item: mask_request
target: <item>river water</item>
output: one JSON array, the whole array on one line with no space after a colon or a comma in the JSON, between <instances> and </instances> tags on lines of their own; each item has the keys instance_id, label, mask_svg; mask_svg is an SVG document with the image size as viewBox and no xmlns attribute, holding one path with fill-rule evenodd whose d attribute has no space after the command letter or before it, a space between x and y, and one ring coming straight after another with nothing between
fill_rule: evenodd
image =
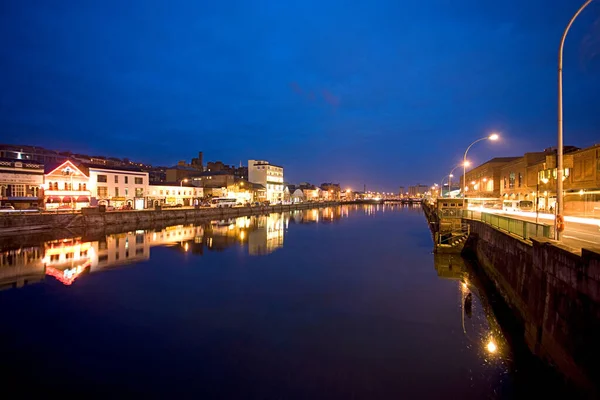
<instances>
[{"instance_id":1,"label":"river water","mask_svg":"<svg viewBox=\"0 0 600 400\"><path fill-rule=\"evenodd\" d=\"M249 217L103 235L70 236L63 233L1 240L0 283L5 290L0 292L0 352L2 371L0 382L24 393L35 389L61 393L137 395L163 397L287 399L472 398L509 398L518 390L518 363L490 308L477 279L459 258L433 256L431 236L421 208L396 205L362 206L354 205Z\"/></svg>"}]
</instances>

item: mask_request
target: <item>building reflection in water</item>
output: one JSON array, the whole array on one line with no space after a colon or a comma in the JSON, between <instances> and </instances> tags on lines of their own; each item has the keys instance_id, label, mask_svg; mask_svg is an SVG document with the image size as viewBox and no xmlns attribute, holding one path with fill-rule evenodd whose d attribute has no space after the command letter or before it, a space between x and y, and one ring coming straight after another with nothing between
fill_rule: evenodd
<instances>
[{"instance_id":1,"label":"building reflection in water","mask_svg":"<svg viewBox=\"0 0 600 400\"><path fill-rule=\"evenodd\" d=\"M70 285L83 275L150 259L150 248L157 246L168 246L176 250L201 255L206 251L221 251L233 246L247 247L249 255L267 255L284 246L284 234L290 223L326 223L336 221L348 216L348 207L327 207L322 209L300 210L283 213L216 220L200 225L173 225L160 230L138 230L102 236L96 239L81 237L76 237L47 240L30 238L34 245L18 247L14 245L0 242L0 289L19 287L41 281L47 276L51 276L65 285Z\"/></svg>"},{"instance_id":2,"label":"building reflection in water","mask_svg":"<svg viewBox=\"0 0 600 400\"><path fill-rule=\"evenodd\" d=\"M434 263L437 273L440 278L456 281L457 296L460 302L460 319L462 331L465 337L467 346L474 346L478 349L481 356L486 362L492 364L510 362L512 357L510 353L510 348L488 301L482 285L477 276L465 263L464 259L459 255L434 253Z\"/></svg>"}]
</instances>

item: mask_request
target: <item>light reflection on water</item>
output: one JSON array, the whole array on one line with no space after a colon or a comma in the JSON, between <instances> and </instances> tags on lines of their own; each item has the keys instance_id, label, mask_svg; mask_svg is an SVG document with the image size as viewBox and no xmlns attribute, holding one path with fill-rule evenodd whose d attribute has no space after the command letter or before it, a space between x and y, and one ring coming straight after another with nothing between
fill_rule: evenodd
<instances>
[{"instance_id":1,"label":"light reflection on water","mask_svg":"<svg viewBox=\"0 0 600 400\"><path fill-rule=\"evenodd\" d=\"M168 362L177 349L183 350L182 359L206 364L203 374L211 375L210 368L231 377L226 390L219 379L188 382L191 391L217 397L299 398L314 397L332 398L439 397L454 389L461 398L504 397L511 391L512 352L475 277L458 256L431 255L431 237L419 208L396 205L371 205L334 207L238 218L101 235L85 233L79 236L31 235L18 240L0 239L0 285L5 288L27 287L0 293L0 307L11 307L3 313L17 321L0 339L19 337L15 348L35 347L36 352L27 357L52 357L50 351L39 343L34 346L22 332L43 329L49 307L60 313L60 306L69 308L70 321L52 327L63 336L86 330L85 325L101 324L104 329L128 337L136 333L136 324L152 325L151 330L144 330L143 336L160 342L173 335L163 327L179 324L175 316L190 308L184 319L191 324L179 333L178 343L156 348L157 358ZM160 275L158 282L182 282L176 293L165 293L161 303L139 302L122 296L124 292L155 297L156 286L146 289L143 278ZM81 385L119 385L119 377L110 375L98 348L92 349L101 367L93 374L79 377ZM118 370L134 386L162 373L134 363L130 367L144 371L142 381L134 372ZM195 265L205 257L221 269L172 269L173 264ZM102 314L103 301L112 318L85 321L92 303L96 318ZM67 370L83 362L75 352L61 361ZM180 376L194 376L194 370L180 359L177 363ZM70 343L83 354L91 351L87 343ZM134 344L125 351L130 358L140 357ZM109 297L95 298L107 293L104 285L116 285ZM33 322L19 320L20 306ZM34 306L36 301L47 304L42 311ZM128 308L132 301L137 306L135 315ZM109 269L119 274L95 274ZM178 296L188 296L186 303L179 303ZM238 263L248 267L243 271L236 270ZM152 391L167 390L158 384ZM0 343L0 350L6 350L7 343ZM138 263L137 268L120 268ZM111 355L112 348L102 348ZM195 317L203 321L198 327Z\"/></svg>"}]
</instances>

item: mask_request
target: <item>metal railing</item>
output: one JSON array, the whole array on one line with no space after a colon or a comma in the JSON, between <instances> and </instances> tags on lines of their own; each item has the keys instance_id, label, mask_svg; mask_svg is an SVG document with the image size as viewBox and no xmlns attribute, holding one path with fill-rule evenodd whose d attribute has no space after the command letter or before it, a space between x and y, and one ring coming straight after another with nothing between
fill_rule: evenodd
<instances>
[{"instance_id":1,"label":"metal railing","mask_svg":"<svg viewBox=\"0 0 600 400\"><path fill-rule=\"evenodd\" d=\"M470 210L463 210L463 218L481 221L497 229L502 230L520 237L521 238L527 240L533 237L543 237L551 239L553 237L550 225L542 224L514 218L500 215L476 211Z\"/></svg>"}]
</instances>

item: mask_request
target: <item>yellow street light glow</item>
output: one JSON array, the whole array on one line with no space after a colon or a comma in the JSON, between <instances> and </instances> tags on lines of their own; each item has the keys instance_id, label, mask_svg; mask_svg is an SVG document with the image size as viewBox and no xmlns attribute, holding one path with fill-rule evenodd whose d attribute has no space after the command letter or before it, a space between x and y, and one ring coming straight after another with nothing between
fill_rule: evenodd
<instances>
[{"instance_id":1,"label":"yellow street light glow","mask_svg":"<svg viewBox=\"0 0 600 400\"><path fill-rule=\"evenodd\" d=\"M493 354L494 353L497 351L497 347L493 340L494 339L490 339L486 346L486 347L488 351L489 352Z\"/></svg>"},{"instance_id":2,"label":"yellow street light glow","mask_svg":"<svg viewBox=\"0 0 600 400\"><path fill-rule=\"evenodd\" d=\"M463 164L465 164L463 165L467 167L470 166L470 162L467 160L466 161L465 160Z\"/></svg>"},{"instance_id":3,"label":"yellow street light glow","mask_svg":"<svg viewBox=\"0 0 600 400\"><path fill-rule=\"evenodd\" d=\"M489 136L489 140L495 141L499 139L499 135L495 133Z\"/></svg>"}]
</instances>

